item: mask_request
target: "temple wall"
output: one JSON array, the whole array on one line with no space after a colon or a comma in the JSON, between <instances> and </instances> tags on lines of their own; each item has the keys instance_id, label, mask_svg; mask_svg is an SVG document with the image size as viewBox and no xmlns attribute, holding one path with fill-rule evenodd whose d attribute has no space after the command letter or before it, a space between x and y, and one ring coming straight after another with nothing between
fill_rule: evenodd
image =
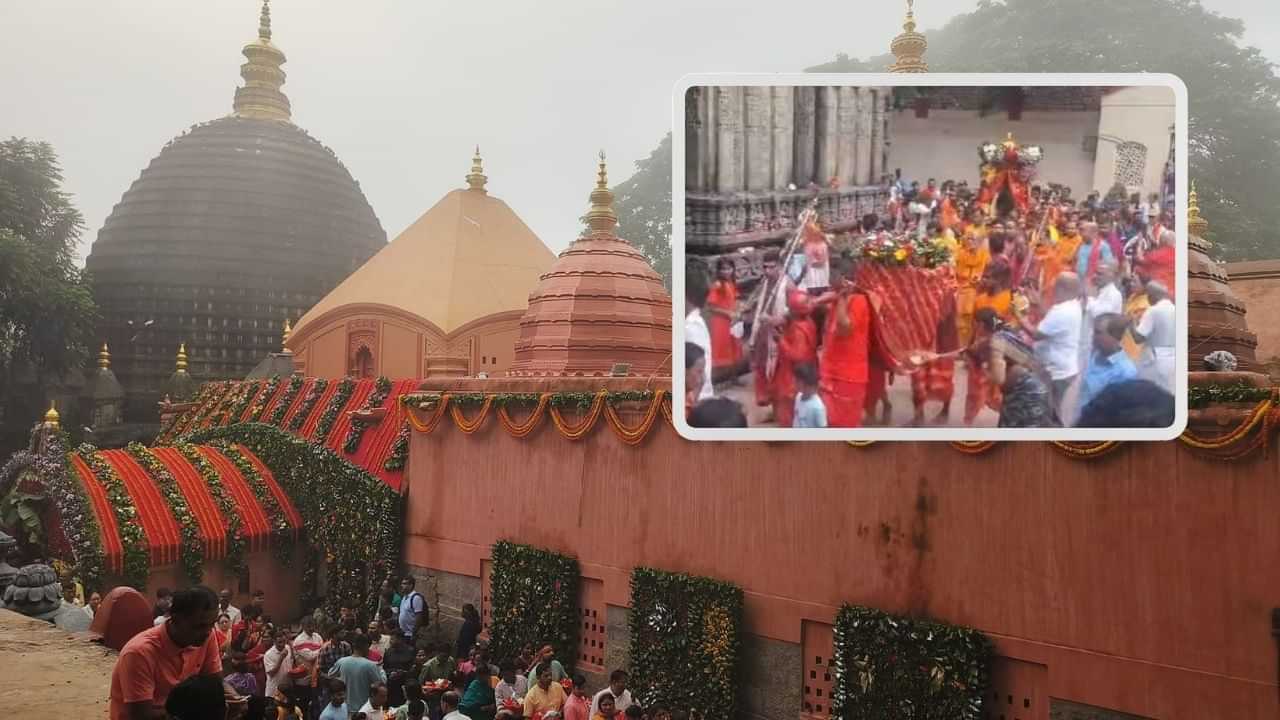
<instances>
[{"instance_id":1,"label":"temple wall","mask_svg":"<svg viewBox=\"0 0 1280 720\"><path fill-rule=\"evenodd\" d=\"M262 589L265 593L266 613L277 621L293 622L303 612L298 603L302 569L301 547L295 554L295 559L290 567L284 567L277 561L269 548L246 553L245 558L249 572L247 578L240 578L227 572L223 560L205 561L202 583L216 592L229 588L234 594L232 604L241 609L251 603L252 592ZM178 590L192 585L180 563L153 569L142 592L154 605L157 590L164 588ZM104 587L109 588L124 584L123 578L108 575L104 580Z\"/></svg>"},{"instance_id":2,"label":"temple wall","mask_svg":"<svg viewBox=\"0 0 1280 720\"><path fill-rule=\"evenodd\" d=\"M1173 127L1176 121L1175 100L1172 90L1162 87L1127 87L1103 96L1097 131L1099 137L1095 173L1093 181L1094 188L1104 193L1116 182L1116 166L1118 143L1141 143L1146 149L1146 160L1140 189L1145 199L1149 193L1159 192L1163 183L1165 165L1170 150Z\"/></svg>"},{"instance_id":3,"label":"temple wall","mask_svg":"<svg viewBox=\"0 0 1280 720\"><path fill-rule=\"evenodd\" d=\"M1010 121L1006 113L996 112L983 117L975 110L930 110L926 118L918 118L912 109L891 112L892 142L889 146L887 173L901 167L904 179L924 181L933 176L940 183L946 179L965 180L975 189L979 183L978 146L985 142L1001 142L1010 131L1019 143L1039 145L1044 148L1044 160L1038 165L1036 183L1056 182L1070 186L1075 197L1084 198L1094 185L1094 156L1083 150L1086 136L1097 135L1099 112L1058 112L1026 111L1020 121Z\"/></svg>"},{"instance_id":4,"label":"temple wall","mask_svg":"<svg viewBox=\"0 0 1280 720\"><path fill-rule=\"evenodd\" d=\"M1280 312L1280 259L1232 263L1224 266L1230 277L1231 289L1248 308L1249 329L1257 335L1258 344L1255 355L1261 366L1280 357L1280 324L1262 320L1276 317Z\"/></svg>"},{"instance_id":5,"label":"temple wall","mask_svg":"<svg viewBox=\"0 0 1280 720\"><path fill-rule=\"evenodd\" d=\"M850 602L977 627L997 643L1000 693L1064 701L1152 718L1273 717L1277 712L1277 654L1269 619L1280 595L1280 577L1269 571L1268 560L1280 554L1280 528L1273 519L1280 502L1276 454L1231 464L1201 460L1176 443L1136 444L1098 462L1070 459L1046 444L1009 443L974 458L939 445L887 444L858 450L839 443L689 444L667 427L657 427L639 449L625 445L605 428L573 443L546 427L526 439L514 439L493 424L470 436L446 424L430 435L414 434L409 465L406 558L414 567L479 579L493 541L508 539L577 555L586 578L596 581L610 628L629 601L629 573L637 564L715 577L745 588L748 646L819 656L839 604ZM765 690L797 698L802 675L783 662L783 679ZM507 392L538 392L541 384L504 382L486 387ZM618 662L620 638L608 637L606 656ZM460 393L487 386L474 382L456 384ZM753 708L760 717L794 717Z\"/></svg>"}]
</instances>

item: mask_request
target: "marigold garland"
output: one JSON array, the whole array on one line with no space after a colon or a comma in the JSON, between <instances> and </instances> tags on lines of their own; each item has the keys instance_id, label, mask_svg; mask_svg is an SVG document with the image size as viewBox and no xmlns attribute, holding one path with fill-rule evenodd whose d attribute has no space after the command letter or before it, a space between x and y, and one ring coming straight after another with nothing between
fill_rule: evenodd
<instances>
[{"instance_id":1,"label":"marigold garland","mask_svg":"<svg viewBox=\"0 0 1280 720\"><path fill-rule=\"evenodd\" d=\"M225 566L230 573L236 576L242 575L245 568L245 551L246 541L239 507L224 484L222 477L195 445L185 443L175 447L178 451L199 474L204 482L218 507L226 527L225 540L227 549L226 553Z\"/></svg>"},{"instance_id":2,"label":"marigold garland","mask_svg":"<svg viewBox=\"0 0 1280 720\"><path fill-rule=\"evenodd\" d=\"M264 509L271 526L271 545L276 558L286 568L292 564L294 542L296 535L283 509L255 465L243 453L240 446L223 441L216 441L211 444L233 463L247 482L260 506Z\"/></svg>"},{"instance_id":3,"label":"marigold garland","mask_svg":"<svg viewBox=\"0 0 1280 720\"><path fill-rule=\"evenodd\" d=\"M328 387L329 381L324 379L316 379L297 410L289 420L287 429L293 432L300 431L316 405L324 394Z\"/></svg>"},{"instance_id":4,"label":"marigold garland","mask_svg":"<svg viewBox=\"0 0 1280 720\"><path fill-rule=\"evenodd\" d=\"M477 415L474 420L467 420L462 411L462 407L457 403L452 403L450 408L452 417L456 426L465 434L471 434L478 430L483 424L492 405L492 397L487 395L484 399Z\"/></svg>"},{"instance_id":5,"label":"marigold garland","mask_svg":"<svg viewBox=\"0 0 1280 720\"><path fill-rule=\"evenodd\" d=\"M364 410L372 410L382 407L393 388L393 384L391 380L380 375L375 381L375 388L365 403ZM360 443L368 427L367 423L354 419L349 426L342 450L347 454L353 454L359 449Z\"/></svg>"},{"instance_id":6,"label":"marigold garland","mask_svg":"<svg viewBox=\"0 0 1280 720\"><path fill-rule=\"evenodd\" d=\"M292 404L304 382L304 378L299 374L295 374L290 377L289 382L284 392L273 408L270 417L265 421L269 424L278 426L283 420L289 408Z\"/></svg>"},{"instance_id":7,"label":"marigold garland","mask_svg":"<svg viewBox=\"0 0 1280 720\"><path fill-rule=\"evenodd\" d=\"M390 454L384 462L383 469L391 472L403 470L406 464L409 452L409 445L411 434L411 429L409 424L406 420L401 426L396 437Z\"/></svg>"},{"instance_id":8,"label":"marigold garland","mask_svg":"<svg viewBox=\"0 0 1280 720\"><path fill-rule=\"evenodd\" d=\"M198 525L186 499L174 477L164 465L146 446L136 442L131 442L126 447L127 452L148 475L165 500L178 528L181 537L180 552L181 561L187 577L191 584L200 584L203 578L205 549L199 531Z\"/></svg>"},{"instance_id":9,"label":"marigold garland","mask_svg":"<svg viewBox=\"0 0 1280 720\"><path fill-rule=\"evenodd\" d=\"M356 386L356 382L351 378L343 378L339 383L338 387L326 406L311 437L313 441L322 445L326 442L328 435L342 410L349 400Z\"/></svg>"},{"instance_id":10,"label":"marigold garland","mask_svg":"<svg viewBox=\"0 0 1280 720\"><path fill-rule=\"evenodd\" d=\"M1118 441L1105 441L1090 443L1075 443L1054 441L1051 445L1057 450L1071 457L1079 459L1093 459L1109 454L1120 448L1122 444Z\"/></svg>"},{"instance_id":11,"label":"marigold garland","mask_svg":"<svg viewBox=\"0 0 1280 720\"><path fill-rule=\"evenodd\" d=\"M585 437L595 426L602 415L618 437L628 444L636 445L645 438L660 415L670 421L669 399L665 390L616 392L601 390L595 393L490 394L410 393L400 396L400 402L406 406L408 423L416 432L431 433L446 414L450 415L458 428L468 434L478 431L496 406L500 425L512 436L522 438L533 432L548 415L564 438L575 440ZM649 402L640 422L632 426L626 425L614 406L618 403ZM506 409L511 405L532 405L533 409L527 419L517 424ZM560 408L585 411L585 415L575 423L566 420ZM478 405L480 409L476 415L468 419L459 406ZM429 410L433 413L424 421L417 413Z\"/></svg>"},{"instance_id":12,"label":"marigold garland","mask_svg":"<svg viewBox=\"0 0 1280 720\"><path fill-rule=\"evenodd\" d=\"M127 584L139 590L145 589L150 570L150 551L149 542L139 520L139 512L121 477L93 445L85 443L79 446L76 451L102 485L116 522L117 529L123 550L123 578Z\"/></svg>"},{"instance_id":13,"label":"marigold garland","mask_svg":"<svg viewBox=\"0 0 1280 720\"><path fill-rule=\"evenodd\" d=\"M257 422L261 417L267 406L275 395L282 380L279 375L273 375L267 382L266 386L261 393L257 396L256 401L251 409L249 415L243 420L246 422Z\"/></svg>"}]
</instances>

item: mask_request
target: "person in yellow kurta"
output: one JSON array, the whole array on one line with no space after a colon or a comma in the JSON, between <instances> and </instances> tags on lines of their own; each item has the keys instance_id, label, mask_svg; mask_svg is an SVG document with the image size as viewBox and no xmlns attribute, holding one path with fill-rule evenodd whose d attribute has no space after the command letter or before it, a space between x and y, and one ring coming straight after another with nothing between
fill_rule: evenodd
<instances>
[{"instance_id":1,"label":"person in yellow kurta","mask_svg":"<svg viewBox=\"0 0 1280 720\"><path fill-rule=\"evenodd\" d=\"M957 333L960 346L967 346L972 339L975 304L979 284L990 258L987 248L974 232L967 230L955 254L955 270L957 285Z\"/></svg>"},{"instance_id":2,"label":"person in yellow kurta","mask_svg":"<svg viewBox=\"0 0 1280 720\"><path fill-rule=\"evenodd\" d=\"M1124 315L1130 320L1130 330L1126 330L1122 340L1122 346L1128 356L1135 362L1139 360L1144 347L1133 338L1131 330L1137 327L1143 315L1151 305L1145 290L1146 286L1146 278L1140 278L1136 281L1127 282L1127 298L1124 308Z\"/></svg>"}]
</instances>

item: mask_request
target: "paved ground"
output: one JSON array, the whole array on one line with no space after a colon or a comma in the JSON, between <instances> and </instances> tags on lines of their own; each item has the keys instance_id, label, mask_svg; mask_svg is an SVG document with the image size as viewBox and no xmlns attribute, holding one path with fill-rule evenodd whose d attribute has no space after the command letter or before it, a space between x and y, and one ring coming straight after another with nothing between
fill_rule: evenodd
<instances>
[{"instance_id":1,"label":"paved ground","mask_svg":"<svg viewBox=\"0 0 1280 720\"><path fill-rule=\"evenodd\" d=\"M12 611L0 609L0 704L5 710L4 717L35 717L37 713L51 717L104 718L107 714L110 677L117 655L103 647L58 629L49 623L30 619Z\"/></svg>"}]
</instances>

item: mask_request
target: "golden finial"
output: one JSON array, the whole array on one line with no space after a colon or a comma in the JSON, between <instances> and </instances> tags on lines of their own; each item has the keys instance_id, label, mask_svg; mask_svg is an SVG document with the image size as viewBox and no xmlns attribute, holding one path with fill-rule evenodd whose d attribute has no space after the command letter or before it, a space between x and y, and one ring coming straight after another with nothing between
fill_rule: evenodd
<instances>
[{"instance_id":1,"label":"golden finial","mask_svg":"<svg viewBox=\"0 0 1280 720\"><path fill-rule=\"evenodd\" d=\"M1203 234L1207 231L1209 224L1207 220L1201 216L1198 201L1198 195L1196 190L1195 181L1192 180L1188 198L1188 229L1190 234L1203 239Z\"/></svg>"},{"instance_id":2,"label":"golden finial","mask_svg":"<svg viewBox=\"0 0 1280 720\"><path fill-rule=\"evenodd\" d=\"M284 321L282 336L282 351L288 354L289 350L287 344L292 331L290 320L286 317Z\"/></svg>"},{"instance_id":3,"label":"golden finial","mask_svg":"<svg viewBox=\"0 0 1280 720\"><path fill-rule=\"evenodd\" d=\"M104 342L98 356L97 364L100 369L108 369L110 366L110 355L107 343Z\"/></svg>"},{"instance_id":4,"label":"golden finial","mask_svg":"<svg viewBox=\"0 0 1280 720\"><path fill-rule=\"evenodd\" d=\"M257 39L244 47L242 51L248 61L240 67L245 86L236 89L233 105L235 116L258 119L290 120L290 102L281 89L287 77L281 67L287 61L284 53L271 43L271 29L269 0L263 0Z\"/></svg>"},{"instance_id":5,"label":"golden finial","mask_svg":"<svg viewBox=\"0 0 1280 720\"><path fill-rule=\"evenodd\" d=\"M188 362L188 358L185 346L185 343L180 343L176 358L176 364L175 371L178 373L183 373L187 372Z\"/></svg>"},{"instance_id":6,"label":"golden finial","mask_svg":"<svg viewBox=\"0 0 1280 720\"><path fill-rule=\"evenodd\" d=\"M478 144L475 149L475 153L473 157L471 171L466 177L469 188L480 192L486 192L486 187L487 177L483 174L482 161Z\"/></svg>"},{"instance_id":7,"label":"golden finial","mask_svg":"<svg viewBox=\"0 0 1280 720\"><path fill-rule=\"evenodd\" d=\"M52 401L49 409L44 416L44 421L45 425L54 428L60 427L60 416L56 408L56 401Z\"/></svg>"},{"instance_id":8,"label":"golden finial","mask_svg":"<svg viewBox=\"0 0 1280 720\"><path fill-rule=\"evenodd\" d=\"M916 32L916 24L913 11L914 0L907 0L907 10L903 25L903 31L892 40L890 48L897 61L888 67L889 72L900 73L922 73L928 71L927 65L924 61L924 55L927 48L927 40L923 34Z\"/></svg>"},{"instance_id":9,"label":"golden finial","mask_svg":"<svg viewBox=\"0 0 1280 720\"><path fill-rule=\"evenodd\" d=\"M614 197L608 186L607 170L604 150L599 153L598 179L596 187L589 196L592 204L586 218L590 235L612 235L617 224L617 218L612 206Z\"/></svg>"}]
</instances>

